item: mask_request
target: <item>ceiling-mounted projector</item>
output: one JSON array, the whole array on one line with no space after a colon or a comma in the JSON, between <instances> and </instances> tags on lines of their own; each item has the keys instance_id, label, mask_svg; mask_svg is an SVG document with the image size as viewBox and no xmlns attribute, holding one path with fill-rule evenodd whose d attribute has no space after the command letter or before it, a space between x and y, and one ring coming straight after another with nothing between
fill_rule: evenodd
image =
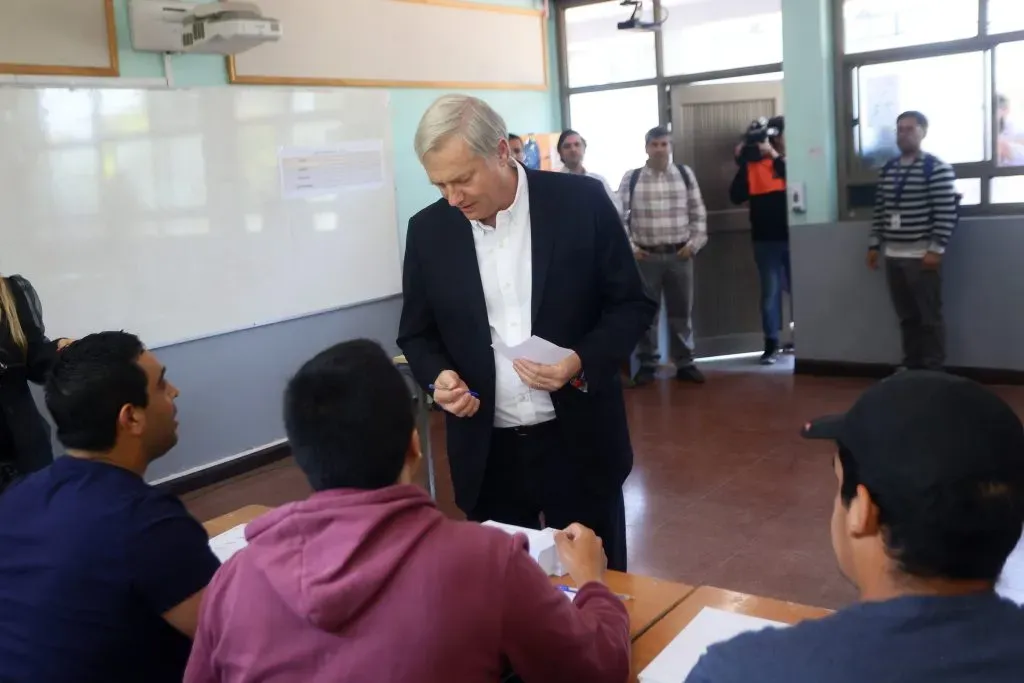
<instances>
[{"instance_id":1,"label":"ceiling-mounted projector","mask_svg":"<svg viewBox=\"0 0 1024 683\"><path fill-rule=\"evenodd\" d=\"M264 43L280 40L283 28L278 20L264 16L256 3L232 1L196 3L182 2L165 2L158 0L131 0L129 5L132 45L135 50L153 52L172 52L231 55L240 53Z\"/></svg>"},{"instance_id":2,"label":"ceiling-mounted projector","mask_svg":"<svg viewBox=\"0 0 1024 683\"><path fill-rule=\"evenodd\" d=\"M645 31L652 31L660 29L669 16L667 10L662 9L660 18L652 21L644 21L642 18L643 0L621 0L620 5L628 7L632 5L633 9L631 17L624 22L618 22L617 27L620 30Z\"/></svg>"}]
</instances>

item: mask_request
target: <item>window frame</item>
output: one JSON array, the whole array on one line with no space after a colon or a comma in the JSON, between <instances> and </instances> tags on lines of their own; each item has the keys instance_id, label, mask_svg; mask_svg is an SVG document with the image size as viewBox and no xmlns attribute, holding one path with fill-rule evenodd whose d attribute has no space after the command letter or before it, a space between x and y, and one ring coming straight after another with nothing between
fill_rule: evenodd
<instances>
[{"instance_id":1,"label":"window frame","mask_svg":"<svg viewBox=\"0 0 1024 683\"><path fill-rule=\"evenodd\" d=\"M845 49L844 0L831 0L835 99L837 103L835 120L837 135L836 158L839 187L839 220L863 220L871 217L871 207L850 207L850 189L872 187L877 184L877 173L857 168L857 158L855 132L858 121L855 93L857 71L860 67L919 59L981 52L985 64L983 77L988 99L988 115L984 133L989 159L978 162L952 164L958 178L979 178L981 182L980 204L961 207L963 215L1000 216L1024 213L1024 202L997 204L991 202L991 180L996 177L1024 175L1024 166L998 166L998 136L995 132L998 126L996 64L997 47L1004 43L1024 42L1024 30L1000 33L988 33L988 0L974 0L978 5L978 25L976 35L967 38L848 54Z\"/></svg>"},{"instance_id":2,"label":"window frame","mask_svg":"<svg viewBox=\"0 0 1024 683\"><path fill-rule=\"evenodd\" d=\"M571 127L570 95L654 85L658 87L659 102L658 125L671 127L671 104L670 93L673 86L720 79L771 74L783 71L781 62L716 71L669 76L665 76L663 39L661 31L654 31L655 76L652 78L569 88L565 12L569 9L609 1L605 0L560 0L555 7L555 25L558 56L561 110L563 128ZM651 3L656 16L661 13L661 0L644 0ZM623 8L623 19L627 18L627 8Z\"/></svg>"}]
</instances>

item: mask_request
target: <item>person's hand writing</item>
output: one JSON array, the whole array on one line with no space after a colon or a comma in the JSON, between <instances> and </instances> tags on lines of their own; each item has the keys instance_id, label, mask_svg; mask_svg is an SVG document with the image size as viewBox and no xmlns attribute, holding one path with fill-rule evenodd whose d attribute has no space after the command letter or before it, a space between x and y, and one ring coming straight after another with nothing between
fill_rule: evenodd
<instances>
[{"instance_id":1,"label":"person's hand writing","mask_svg":"<svg viewBox=\"0 0 1024 683\"><path fill-rule=\"evenodd\" d=\"M602 540L590 529L578 523L573 523L563 531L557 532L555 536L556 547L563 567L569 574L579 588L590 582L603 582L607 561Z\"/></svg>"},{"instance_id":2,"label":"person's hand writing","mask_svg":"<svg viewBox=\"0 0 1024 683\"><path fill-rule=\"evenodd\" d=\"M877 270L879 266L879 249L869 249L867 255L866 262L869 269L873 270Z\"/></svg>"},{"instance_id":3,"label":"person's hand writing","mask_svg":"<svg viewBox=\"0 0 1024 683\"><path fill-rule=\"evenodd\" d=\"M575 352L557 364L541 364L523 359L513 361L513 367L523 382L533 389L551 392L561 388L580 372L582 366L580 358Z\"/></svg>"},{"instance_id":4,"label":"person's hand writing","mask_svg":"<svg viewBox=\"0 0 1024 683\"><path fill-rule=\"evenodd\" d=\"M469 388L456 372L448 369L440 373L434 383L434 389L433 400L446 411L458 417L472 417L478 411L480 404L479 399L471 395Z\"/></svg>"},{"instance_id":5,"label":"person's hand writing","mask_svg":"<svg viewBox=\"0 0 1024 683\"><path fill-rule=\"evenodd\" d=\"M942 255L935 252L930 251L925 254L922 260L922 265L925 270L933 271L938 270L942 262Z\"/></svg>"}]
</instances>

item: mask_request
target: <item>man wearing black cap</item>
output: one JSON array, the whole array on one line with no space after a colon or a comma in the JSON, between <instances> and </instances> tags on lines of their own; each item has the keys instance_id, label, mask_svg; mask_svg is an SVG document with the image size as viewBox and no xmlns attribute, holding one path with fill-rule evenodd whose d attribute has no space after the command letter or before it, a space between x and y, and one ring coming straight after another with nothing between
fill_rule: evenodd
<instances>
[{"instance_id":1,"label":"man wearing black cap","mask_svg":"<svg viewBox=\"0 0 1024 683\"><path fill-rule=\"evenodd\" d=\"M926 371L910 371L887 379L866 392L846 415L820 419L804 427L806 438L833 440L837 446L835 465L838 486L831 526L833 545L841 570L859 588L861 602L830 617L789 628L746 634L710 649L687 678L687 683L863 683L873 681L908 683L1006 683L1024 681L1024 609L999 597L993 590L1005 562L1021 536L1024 519L1024 428L1012 409L998 397L969 380Z\"/></svg>"}]
</instances>

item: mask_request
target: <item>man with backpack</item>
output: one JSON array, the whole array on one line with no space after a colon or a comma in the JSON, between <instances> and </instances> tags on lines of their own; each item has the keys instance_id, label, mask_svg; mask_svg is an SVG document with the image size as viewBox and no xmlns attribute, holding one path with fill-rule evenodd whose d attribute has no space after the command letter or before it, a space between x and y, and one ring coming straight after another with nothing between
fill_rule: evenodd
<instances>
[{"instance_id":1,"label":"man with backpack","mask_svg":"<svg viewBox=\"0 0 1024 683\"><path fill-rule=\"evenodd\" d=\"M890 294L900 324L903 349L903 368L941 370L945 362L945 339L941 291L941 267L946 248L958 221L958 196L955 186L955 173L950 165L921 150L928 128L928 119L918 111L907 111L897 118L897 142L901 155L885 164L881 172L877 189L873 224L867 259L868 266L873 270L878 269L883 251Z\"/></svg>"},{"instance_id":2,"label":"man with backpack","mask_svg":"<svg viewBox=\"0 0 1024 683\"><path fill-rule=\"evenodd\" d=\"M660 126L649 130L645 137L648 160L644 167L627 172L620 183L619 192L623 209L623 216L640 270L653 298L660 302L663 293L671 331L670 352L676 368L676 379L702 385L705 377L694 364L692 313L694 285L694 258L707 241L706 209L694 174L686 165L671 163L670 131ZM653 382L658 361L657 348L658 315L647 334L641 340L636 351L641 365L633 380L634 387Z\"/></svg>"}]
</instances>

